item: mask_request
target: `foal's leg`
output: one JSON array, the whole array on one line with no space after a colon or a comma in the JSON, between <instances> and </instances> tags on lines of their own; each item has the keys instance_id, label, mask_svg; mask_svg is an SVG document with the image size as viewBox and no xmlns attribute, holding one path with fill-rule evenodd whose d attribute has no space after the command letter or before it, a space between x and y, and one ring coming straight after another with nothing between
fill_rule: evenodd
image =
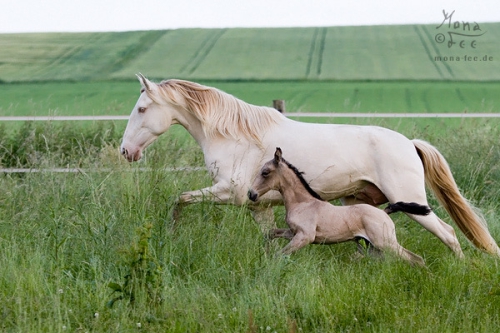
<instances>
[{"instance_id":1,"label":"foal's leg","mask_svg":"<svg viewBox=\"0 0 500 333\"><path fill-rule=\"evenodd\" d=\"M290 240L294 237L294 234L291 229L271 229L269 233L269 237L270 239L279 238L284 238Z\"/></svg>"},{"instance_id":2,"label":"foal's leg","mask_svg":"<svg viewBox=\"0 0 500 333\"><path fill-rule=\"evenodd\" d=\"M365 229L367 235L374 247L384 251L388 250L394 253L413 264L424 266L425 264L423 258L404 248L398 243L394 224L388 215L381 215L382 220L372 221L364 221Z\"/></svg>"},{"instance_id":3,"label":"foal's leg","mask_svg":"<svg viewBox=\"0 0 500 333\"><path fill-rule=\"evenodd\" d=\"M309 244L313 243L315 238L315 234L312 234L306 233L302 231L298 231L293 237L291 240L280 252L285 255L290 254Z\"/></svg>"},{"instance_id":4,"label":"foal's leg","mask_svg":"<svg viewBox=\"0 0 500 333\"><path fill-rule=\"evenodd\" d=\"M375 256L381 256L381 251L372 244L372 243L365 239L361 237L360 237L355 240L357 244L358 253L364 256L367 254Z\"/></svg>"},{"instance_id":5,"label":"foal's leg","mask_svg":"<svg viewBox=\"0 0 500 333\"><path fill-rule=\"evenodd\" d=\"M385 243L387 244L383 245L384 250L389 250L407 261L411 264L414 265L425 266L425 263L422 257L406 249L399 244L394 235L394 239L387 239Z\"/></svg>"}]
</instances>

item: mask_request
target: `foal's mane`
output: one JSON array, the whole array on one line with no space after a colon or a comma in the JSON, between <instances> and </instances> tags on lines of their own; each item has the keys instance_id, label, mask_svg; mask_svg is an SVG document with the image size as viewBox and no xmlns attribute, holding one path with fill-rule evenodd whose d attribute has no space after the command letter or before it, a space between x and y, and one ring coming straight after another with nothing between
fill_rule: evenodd
<instances>
[{"instance_id":1,"label":"foal's mane","mask_svg":"<svg viewBox=\"0 0 500 333\"><path fill-rule=\"evenodd\" d=\"M278 122L283 116L277 111L269 107L255 106L247 103L233 96L215 88L206 86L193 82L174 79L169 79L158 84L160 95L167 98L171 102L184 108L201 121L204 132L207 137L213 137L218 134L228 138L239 138L243 136L261 145L261 136L270 127Z\"/></svg>"},{"instance_id":2,"label":"foal's mane","mask_svg":"<svg viewBox=\"0 0 500 333\"><path fill-rule=\"evenodd\" d=\"M285 163L295 174L298 178L309 194L310 194L315 198L324 201L310 186L303 176L304 172L299 171L296 167L283 158L281 156L281 161Z\"/></svg>"}]
</instances>

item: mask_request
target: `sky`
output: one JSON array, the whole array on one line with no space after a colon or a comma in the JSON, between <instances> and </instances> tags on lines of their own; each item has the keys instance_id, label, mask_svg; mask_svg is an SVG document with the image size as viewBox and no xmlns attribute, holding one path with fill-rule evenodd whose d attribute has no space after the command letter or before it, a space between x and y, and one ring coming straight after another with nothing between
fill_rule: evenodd
<instances>
[{"instance_id":1,"label":"sky","mask_svg":"<svg viewBox=\"0 0 500 333\"><path fill-rule=\"evenodd\" d=\"M35 32L83 32L106 31L158 30L184 28L276 27L338 26L353 25L406 24L440 24L444 19L443 9L447 14L455 11L452 17L452 22L500 22L500 0L456 0L452 1L428 0L414 0L410 1L396 0L255 0L24 0L0 0L0 33Z\"/></svg>"}]
</instances>

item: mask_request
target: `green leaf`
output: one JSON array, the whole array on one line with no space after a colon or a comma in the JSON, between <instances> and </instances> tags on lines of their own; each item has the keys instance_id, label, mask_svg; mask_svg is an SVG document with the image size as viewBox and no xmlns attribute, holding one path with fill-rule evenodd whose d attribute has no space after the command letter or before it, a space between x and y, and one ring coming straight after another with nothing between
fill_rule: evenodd
<instances>
[{"instance_id":1,"label":"green leaf","mask_svg":"<svg viewBox=\"0 0 500 333\"><path fill-rule=\"evenodd\" d=\"M113 291L118 292L123 292L123 287L119 284L118 283L110 282L108 285L109 288L113 289Z\"/></svg>"}]
</instances>

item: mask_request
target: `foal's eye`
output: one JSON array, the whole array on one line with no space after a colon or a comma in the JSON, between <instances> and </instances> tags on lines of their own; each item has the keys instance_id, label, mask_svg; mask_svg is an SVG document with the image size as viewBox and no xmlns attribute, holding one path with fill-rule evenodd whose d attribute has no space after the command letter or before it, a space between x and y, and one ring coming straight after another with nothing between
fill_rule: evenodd
<instances>
[{"instance_id":1,"label":"foal's eye","mask_svg":"<svg viewBox=\"0 0 500 333\"><path fill-rule=\"evenodd\" d=\"M263 176L261 177L267 178L265 177L269 176L270 173L267 169L266 171L262 171L261 175Z\"/></svg>"},{"instance_id":2,"label":"foal's eye","mask_svg":"<svg viewBox=\"0 0 500 333\"><path fill-rule=\"evenodd\" d=\"M146 110L146 108L144 107L139 107L138 110L139 113L144 113Z\"/></svg>"}]
</instances>

